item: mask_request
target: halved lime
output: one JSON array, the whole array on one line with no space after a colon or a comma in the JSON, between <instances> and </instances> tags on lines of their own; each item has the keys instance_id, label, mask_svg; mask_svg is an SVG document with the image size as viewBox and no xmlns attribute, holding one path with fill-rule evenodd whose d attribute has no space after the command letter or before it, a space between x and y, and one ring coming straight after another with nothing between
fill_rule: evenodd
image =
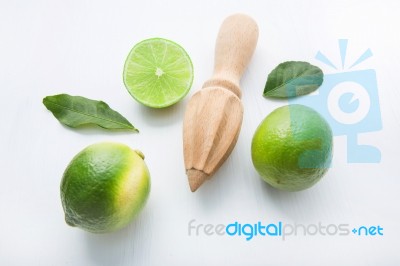
<instances>
[{"instance_id":1,"label":"halved lime","mask_svg":"<svg viewBox=\"0 0 400 266\"><path fill-rule=\"evenodd\" d=\"M193 66L190 57L181 46L169 40L158 38L151 38L140 42L133 47L128 56L125 63L123 75L124 84L131 95L139 102L149 107L158 108L166 107L176 103L184 97L189 91L191 87L193 79Z\"/></svg>"}]
</instances>

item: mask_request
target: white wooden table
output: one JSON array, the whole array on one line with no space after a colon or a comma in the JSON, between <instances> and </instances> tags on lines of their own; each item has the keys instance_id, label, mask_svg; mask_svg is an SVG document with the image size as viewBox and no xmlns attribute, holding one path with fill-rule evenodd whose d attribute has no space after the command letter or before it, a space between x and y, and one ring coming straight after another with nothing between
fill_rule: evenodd
<instances>
[{"instance_id":1,"label":"white wooden table","mask_svg":"<svg viewBox=\"0 0 400 266\"><path fill-rule=\"evenodd\" d=\"M294 1L221 0L185 1L62 1L58 0L14 1L0 0L0 104L1 108L0 141L0 265L312 265L350 265L399 265L400 225L400 177L399 173L400 152L399 63L400 59L399 14L400 2L386 0L320 1L316 0ZM287 60L304 60L320 66L327 75L348 70L333 70L315 59L316 52L321 51L336 65L341 65L337 39L348 39L347 62L353 62L369 47L374 55L353 70L373 69L376 73L383 130L359 134L359 142L377 147L381 153L381 163L347 163L346 136L335 136L333 166L320 183L308 190L297 193L284 193L271 188L260 179L252 165L250 153L251 138L260 121L271 111L288 102L264 99L262 93L267 75L277 64ZM242 130L237 144L231 156L215 176L195 193L190 192L184 170L182 148L182 119L189 96L178 104L167 109L155 110L141 106L130 97L122 82L122 70L125 58L133 45L143 39L157 36L174 40L183 46L192 58L195 70L195 78L190 95L197 91L212 72L215 37L223 18L235 12L247 13L257 20L260 30L260 38L252 61L242 81L243 101L245 110ZM89 144L105 140L123 142L144 152L152 179L152 188L149 200L143 212L128 228L112 234L96 235L65 225L59 194L59 187L63 170L75 154ZM43 96L65 93L103 100L124 115L140 129L140 134L112 133L99 129L72 130L61 125L41 103ZM352 233L345 236L301 235L288 237L284 242L281 237L258 236L247 242L243 236L209 236L200 230L198 236L193 232L189 236L189 222L194 219L193 225L247 223L324 224L348 224L350 229L361 226L382 226L384 235L358 236Z\"/></svg>"}]
</instances>

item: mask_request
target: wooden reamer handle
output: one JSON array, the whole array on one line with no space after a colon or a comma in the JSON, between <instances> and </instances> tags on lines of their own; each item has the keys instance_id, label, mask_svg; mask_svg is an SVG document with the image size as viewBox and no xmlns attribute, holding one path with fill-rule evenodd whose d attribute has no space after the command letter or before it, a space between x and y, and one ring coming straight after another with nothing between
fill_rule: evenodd
<instances>
[{"instance_id":1,"label":"wooden reamer handle","mask_svg":"<svg viewBox=\"0 0 400 266\"><path fill-rule=\"evenodd\" d=\"M252 56L256 46L258 38L258 27L255 21L249 16L242 14L237 14L227 17L221 26L216 42L215 51L214 72L212 78L203 85L203 88L214 86L220 86L230 90L236 94L240 99L241 95L239 82Z\"/></svg>"}]
</instances>

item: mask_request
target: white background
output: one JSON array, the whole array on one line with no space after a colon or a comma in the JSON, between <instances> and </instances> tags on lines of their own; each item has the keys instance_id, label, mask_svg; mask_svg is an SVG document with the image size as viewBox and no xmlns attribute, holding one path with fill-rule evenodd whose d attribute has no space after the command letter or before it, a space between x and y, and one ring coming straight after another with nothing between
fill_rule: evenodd
<instances>
[{"instance_id":1,"label":"white background","mask_svg":"<svg viewBox=\"0 0 400 266\"><path fill-rule=\"evenodd\" d=\"M303 265L400 265L399 148L400 119L399 64L400 58L399 19L400 1L342 1L255 1L208 0L196 1L63 1L59 0L15 1L0 0L0 105L1 109L0 142L0 265ZM378 147L383 155L380 164L349 164L346 160L346 136L335 137L334 165L320 183L308 190L296 193L279 192L264 183L252 167L250 152L251 138L258 124L268 113L287 102L267 100L261 96L268 73L279 63L288 60L305 60L320 66L327 74L333 71L313 58L320 49L336 64L341 65L337 42L339 38L349 38L348 62L354 60L369 47L375 55L355 69L375 69L377 74L383 130L359 135L360 142ZM241 83L245 111L241 134L232 155L214 177L195 193L190 192L184 170L182 147L182 119L189 96L173 107L160 110L145 108L130 97L122 82L122 71L125 58L134 44L148 37L163 37L176 41L184 47L192 58L195 70L195 78L190 95L197 91L212 72L215 40L219 26L225 17L236 12L248 13L259 23L260 35L254 57ZM152 176L152 189L148 203L138 218L127 228L113 234L95 235L65 225L59 194L59 186L63 171L73 156L87 145L106 140L122 142L143 151ZM334 237L291 237L285 241L271 237L259 237L247 242L243 237L188 236L188 222L196 218L196 223L265 222L306 223L347 223L351 225L382 225L385 236L375 237L338 236ZM130 120L140 129L140 133L110 132L96 128L75 130L62 126L42 104L43 96L64 93L103 100Z\"/></svg>"}]
</instances>

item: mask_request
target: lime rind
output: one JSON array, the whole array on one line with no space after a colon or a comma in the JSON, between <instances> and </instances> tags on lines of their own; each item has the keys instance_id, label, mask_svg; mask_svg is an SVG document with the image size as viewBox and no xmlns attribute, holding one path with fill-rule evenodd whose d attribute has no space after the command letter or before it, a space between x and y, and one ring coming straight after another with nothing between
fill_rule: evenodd
<instances>
[{"instance_id":1,"label":"lime rind","mask_svg":"<svg viewBox=\"0 0 400 266\"><path fill-rule=\"evenodd\" d=\"M146 165L139 153L131 149L127 145L110 142L104 142L91 145L86 148L76 155L70 163L64 173L60 187L61 198L67 224L78 227L90 232L97 233L102 233L111 232L122 228L128 225L139 213L143 208L148 198L151 186L150 174Z\"/></svg>"},{"instance_id":2,"label":"lime rind","mask_svg":"<svg viewBox=\"0 0 400 266\"><path fill-rule=\"evenodd\" d=\"M152 38L141 41L132 48L125 62L124 69L123 78L125 86L133 98L144 105L155 108L163 108L175 104L187 95L193 83L193 64L187 52L178 44L172 41L161 38Z\"/></svg>"},{"instance_id":3,"label":"lime rind","mask_svg":"<svg viewBox=\"0 0 400 266\"><path fill-rule=\"evenodd\" d=\"M255 168L264 181L276 188L287 191L298 191L306 189L317 183L325 174L328 170L332 159L333 145L333 138L331 128L324 118L311 108L301 105L291 105L278 108L268 115L260 124L254 134L251 145L251 151L252 161Z\"/></svg>"}]
</instances>

